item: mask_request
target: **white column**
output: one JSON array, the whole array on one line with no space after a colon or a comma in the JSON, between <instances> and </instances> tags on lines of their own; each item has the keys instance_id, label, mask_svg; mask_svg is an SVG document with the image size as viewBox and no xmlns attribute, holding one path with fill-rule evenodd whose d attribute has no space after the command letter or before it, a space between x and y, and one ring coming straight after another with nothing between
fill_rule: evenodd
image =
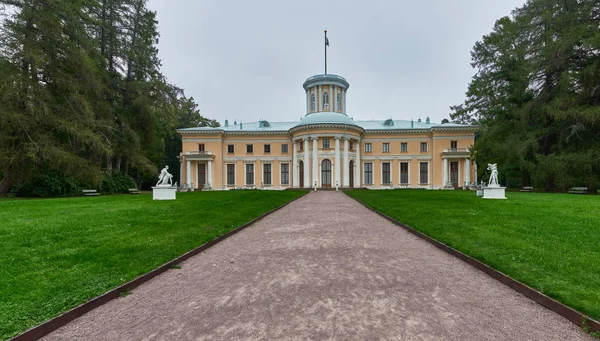
<instances>
[{"instance_id":1,"label":"white column","mask_svg":"<svg viewBox=\"0 0 600 341\"><path fill-rule=\"evenodd\" d=\"M335 187L336 182L336 180L341 187L341 168L340 157L340 145L339 141L340 139L339 137L335 137L335 177L333 181L332 186Z\"/></svg>"},{"instance_id":2,"label":"white column","mask_svg":"<svg viewBox=\"0 0 600 341\"><path fill-rule=\"evenodd\" d=\"M183 167L182 160L181 158L179 159L180 165L180 170L179 183L179 187L183 182Z\"/></svg>"},{"instance_id":3,"label":"white column","mask_svg":"<svg viewBox=\"0 0 600 341\"><path fill-rule=\"evenodd\" d=\"M348 138L344 138L344 144L343 165L343 170L344 174L343 179L343 187L348 187L349 185L349 154L348 156L349 148L349 142Z\"/></svg>"},{"instance_id":4,"label":"white column","mask_svg":"<svg viewBox=\"0 0 600 341\"><path fill-rule=\"evenodd\" d=\"M293 163L291 171L293 176L292 177L292 187L297 187L298 185L298 177L299 169L298 171L297 151L297 145L296 141L292 141L293 157Z\"/></svg>"},{"instance_id":5,"label":"white column","mask_svg":"<svg viewBox=\"0 0 600 341\"><path fill-rule=\"evenodd\" d=\"M470 160L467 158L465 158L464 163L464 181L468 184L470 184L471 183L470 178Z\"/></svg>"},{"instance_id":6,"label":"white column","mask_svg":"<svg viewBox=\"0 0 600 341\"><path fill-rule=\"evenodd\" d=\"M190 186L191 188L191 164L190 160L187 160L186 165L186 182L189 188Z\"/></svg>"},{"instance_id":7,"label":"white column","mask_svg":"<svg viewBox=\"0 0 600 341\"><path fill-rule=\"evenodd\" d=\"M307 114L310 113L310 92L307 88L306 93L306 112Z\"/></svg>"},{"instance_id":8,"label":"white column","mask_svg":"<svg viewBox=\"0 0 600 341\"><path fill-rule=\"evenodd\" d=\"M342 107L343 108L342 111L344 113L346 113L347 109L346 111L346 91L344 88L342 91L342 104L343 102Z\"/></svg>"},{"instance_id":9,"label":"white column","mask_svg":"<svg viewBox=\"0 0 600 341\"><path fill-rule=\"evenodd\" d=\"M318 94L317 98L318 106L318 110L316 111L323 111L322 91L322 86L320 85L318 85Z\"/></svg>"},{"instance_id":10,"label":"white column","mask_svg":"<svg viewBox=\"0 0 600 341\"><path fill-rule=\"evenodd\" d=\"M306 188L310 188L311 186L310 182L309 161L309 152L308 148L309 148L308 140L304 138L304 161L303 159L304 167L304 180L303 180L305 189Z\"/></svg>"},{"instance_id":11,"label":"white column","mask_svg":"<svg viewBox=\"0 0 600 341\"><path fill-rule=\"evenodd\" d=\"M208 160L208 165L207 174L208 180L207 180L209 188L213 189L212 188L213 184L213 180L212 175L213 174L212 169L212 160Z\"/></svg>"},{"instance_id":12,"label":"white column","mask_svg":"<svg viewBox=\"0 0 600 341\"><path fill-rule=\"evenodd\" d=\"M311 187L313 187L316 180L318 187L319 181L319 176L318 172L319 168L318 155L318 138L314 138L313 141L313 169L312 176Z\"/></svg>"},{"instance_id":13,"label":"white column","mask_svg":"<svg viewBox=\"0 0 600 341\"><path fill-rule=\"evenodd\" d=\"M361 148L360 141L357 140L355 143L356 147L355 174L354 172L355 176L354 184L355 188L360 188L361 186L360 182L361 180L361 169L362 171L361 164L360 154Z\"/></svg>"},{"instance_id":14,"label":"white column","mask_svg":"<svg viewBox=\"0 0 600 341\"><path fill-rule=\"evenodd\" d=\"M442 187L445 187L448 182L448 160L449 159L445 158L443 160L443 182Z\"/></svg>"},{"instance_id":15,"label":"white column","mask_svg":"<svg viewBox=\"0 0 600 341\"><path fill-rule=\"evenodd\" d=\"M328 101L329 99L329 108L331 112L335 112L334 101L335 86L334 85L330 85L329 96Z\"/></svg>"}]
</instances>

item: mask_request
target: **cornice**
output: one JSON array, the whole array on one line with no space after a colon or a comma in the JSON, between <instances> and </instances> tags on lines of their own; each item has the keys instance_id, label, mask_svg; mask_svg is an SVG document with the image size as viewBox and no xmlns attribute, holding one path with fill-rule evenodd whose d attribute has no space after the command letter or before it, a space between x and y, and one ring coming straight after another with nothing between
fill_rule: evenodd
<instances>
[{"instance_id":1,"label":"cornice","mask_svg":"<svg viewBox=\"0 0 600 341\"><path fill-rule=\"evenodd\" d=\"M297 126L290 129L289 132L294 133L310 129L318 128L334 128L352 130L358 131L361 134L365 132L364 128L356 125L341 124L333 123L316 123L314 124L310 124Z\"/></svg>"}]
</instances>

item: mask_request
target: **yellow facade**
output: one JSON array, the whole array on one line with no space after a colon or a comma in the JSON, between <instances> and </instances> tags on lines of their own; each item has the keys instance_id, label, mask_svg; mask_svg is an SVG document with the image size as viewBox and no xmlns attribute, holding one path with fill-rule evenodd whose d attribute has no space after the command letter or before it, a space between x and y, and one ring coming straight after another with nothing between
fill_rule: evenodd
<instances>
[{"instance_id":1,"label":"yellow facade","mask_svg":"<svg viewBox=\"0 0 600 341\"><path fill-rule=\"evenodd\" d=\"M452 124L437 124L428 122L395 120L377 121L355 121L345 114L345 96L349 85L342 77L331 75L318 75L310 78L304 83L306 94L306 116L298 122L269 122L265 121L234 124L216 128L199 127L178 130L182 136L181 169L180 178L182 183L197 189L226 190L236 188L282 189L293 188L329 187L382 189L397 188L425 188L430 189L462 187L476 182L476 170L471 162L469 149L474 143L475 126Z\"/></svg>"}]
</instances>

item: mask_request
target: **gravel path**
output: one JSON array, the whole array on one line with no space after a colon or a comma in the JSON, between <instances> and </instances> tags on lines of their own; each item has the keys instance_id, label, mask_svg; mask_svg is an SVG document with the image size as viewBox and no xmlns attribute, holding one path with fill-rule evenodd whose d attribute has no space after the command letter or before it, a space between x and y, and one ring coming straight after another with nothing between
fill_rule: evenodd
<instances>
[{"instance_id":1,"label":"gravel path","mask_svg":"<svg viewBox=\"0 0 600 341\"><path fill-rule=\"evenodd\" d=\"M241 232L183 263L182 269L169 271L135 289L131 295L111 301L47 336L44 340L394 340L592 340L580 328L511 289L385 220L341 193L324 191L311 193Z\"/></svg>"}]
</instances>

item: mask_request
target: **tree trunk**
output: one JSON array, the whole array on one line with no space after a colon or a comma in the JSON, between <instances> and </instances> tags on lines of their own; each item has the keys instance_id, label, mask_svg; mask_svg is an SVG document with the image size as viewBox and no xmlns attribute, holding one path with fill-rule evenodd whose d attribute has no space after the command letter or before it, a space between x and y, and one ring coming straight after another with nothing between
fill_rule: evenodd
<instances>
[{"instance_id":1,"label":"tree trunk","mask_svg":"<svg viewBox=\"0 0 600 341\"><path fill-rule=\"evenodd\" d=\"M107 156L106 159L107 173L108 175L112 175L112 171L113 165L112 166L113 160L112 156Z\"/></svg>"},{"instance_id":2,"label":"tree trunk","mask_svg":"<svg viewBox=\"0 0 600 341\"><path fill-rule=\"evenodd\" d=\"M124 174L127 176L128 174L129 166L129 162L126 161L125 164Z\"/></svg>"},{"instance_id":3,"label":"tree trunk","mask_svg":"<svg viewBox=\"0 0 600 341\"><path fill-rule=\"evenodd\" d=\"M0 181L0 197L5 197L12 185L14 180L14 176L11 168L9 168L5 170L3 178Z\"/></svg>"},{"instance_id":4,"label":"tree trunk","mask_svg":"<svg viewBox=\"0 0 600 341\"><path fill-rule=\"evenodd\" d=\"M123 156L119 153L116 158L116 173L120 173L121 169L122 157Z\"/></svg>"}]
</instances>

